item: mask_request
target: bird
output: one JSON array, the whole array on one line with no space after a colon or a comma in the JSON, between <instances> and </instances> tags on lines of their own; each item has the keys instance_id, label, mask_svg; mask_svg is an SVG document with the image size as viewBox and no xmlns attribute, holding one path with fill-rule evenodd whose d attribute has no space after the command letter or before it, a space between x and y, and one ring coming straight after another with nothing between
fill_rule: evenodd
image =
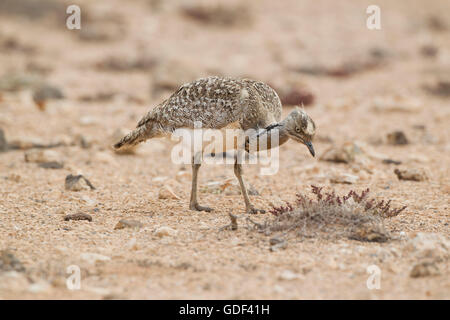
<instances>
[{"instance_id":1,"label":"bird","mask_svg":"<svg viewBox=\"0 0 450 320\"><path fill-rule=\"evenodd\" d=\"M116 150L134 146L148 139L169 135L179 128L194 129L196 124L200 123L202 128L212 129L237 128L244 130L253 129L253 134L245 139L243 145L237 146L240 151L234 154L234 173L239 183L244 200L247 214L264 213L264 211L254 207L250 201L243 177L242 163L238 159L238 155L250 152L251 141L257 141L256 151L273 148L283 144L290 139L305 145L314 158L315 154L312 142L316 129L315 123L303 109L298 107L294 108L285 119L281 119L282 105L279 97L275 90L265 83L258 80L214 76L210 76L184 84L168 98L145 114L138 123L136 128L112 146ZM197 197L197 185L198 173L202 162L197 160L202 154L202 150L195 153L191 158L192 172L192 181L189 208L193 210L211 212L212 208L199 205ZM260 144L261 139L266 139L267 143ZM276 134L278 141L271 141Z\"/></svg>"}]
</instances>

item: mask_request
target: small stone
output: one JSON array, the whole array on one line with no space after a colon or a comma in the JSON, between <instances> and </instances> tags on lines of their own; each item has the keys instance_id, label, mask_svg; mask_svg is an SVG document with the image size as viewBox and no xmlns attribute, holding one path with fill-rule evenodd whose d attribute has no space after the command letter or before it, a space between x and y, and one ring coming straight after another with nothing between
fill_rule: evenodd
<instances>
[{"instance_id":1,"label":"small stone","mask_svg":"<svg viewBox=\"0 0 450 320\"><path fill-rule=\"evenodd\" d=\"M436 263L428 261L424 261L426 262L421 262L414 265L410 273L410 277L413 278L425 277L432 276L440 275L440 271Z\"/></svg>"},{"instance_id":2,"label":"small stone","mask_svg":"<svg viewBox=\"0 0 450 320\"><path fill-rule=\"evenodd\" d=\"M400 161L389 159L384 159L381 161L385 164L390 164L399 165L403 163Z\"/></svg>"},{"instance_id":3,"label":"small stone","mask_svg":"<svg viewBox=\"0 0 450 320\"><path fill-rule=\"evenodd\" d=\"M7 250L1 250L0 253L0 270L3 271L11 271L24 272L25 268L21 262L21 261L16 258L13 254L13 253Z\"/></svg>"},{"instance_id":4,"label":"small stone","mask_svg":"<svg viewBox=\"0 0 450 320\"><path fill-rule=\"evenodd\" d=\"M25 159L26 162L45 163L54 162L62 165L61 155L57 152L53 150L48 150L30 149L32 150L27 150L24 155Z\"/></svg>"},{"instance_id":5,"label":"small stone","mask_svg":"<svg viewBox=\"0 0 450 320\"><path fill-rule=\"evenodd\" d=\"M21 176L20 175L15 173L11 173L11 174L7 176L7 179L15 182L19 182L21 178Z\"/></svg>"},{"instance_id":6,"label":"small stone","mask_svg":"<svg viewBox=\"0 0 450 320\"><path fill-rule=\"evenodd\" d=\"M450 241L445 237L439 234L431 233L425 233L419 232L413 238L409 240L405 247L409 254L414 253L419 259L432 260L447 260L450 256Z\"/></svg>"},{"instance_id":7,"label":"small stone","mask_svg":"<svg viewBox=\"0 0 450 320\"><path fill-rule=\"evenodd\" d=\"M408 139L407 139L405 134L401 131L395 131L387 134L387 142L392 145L405 145L409 143Z\"/></svg>"},{"instance_id":8,"label":"small stone","mask_svg":"<svg viewBox=\"0 0 450 320\"><path fill-rule=\"evenodd\" d=\"M49 162L43 162L38 164L39 167L47 169L62 169L64 166L64 164L56 161L51 161Z\"/></svg>"},{"instance_id":9,"label":"small stone","mask_svg":"<svg viewBox=\"0 0 450 320\"><path fill-rule=\"evenodd\" d=\"M114 228L114 230L122 229L127 228L136 229L140 229L143 225L140 221L134 220L129 220L123 219L119 221Z\"/></svg>"},{"instance_id":10,"label":"small stone","mask_svg":"<svg viewBox=\"0 0 450 320\"><path fill-rule=\"evenodd\" d=\"M299 279L303 276L290 270L284 270L284 271L280 273L279 278L281 280L285 280L289 281Z\"/></svg>"},{"instance_id":11,"label":"small stone","mask_svg":"<svg viewBox=\"0 0 450 320\"><path fill-rule=\"evenodd\" d=\"M80 212L78 213L66 215L64 218L64 221L68 221L73 220L78 221L82 220L86 220L90 222L92 221L92 216L88 214Z\"/></svg>"},{"instance_id":12,"label":"small stone","mask_svg":"<svg viewBox=\"0 0 450 320\"><path fill-rule=\"evenodd\" d=\"M350 163L354 161L357 154L362 152L360 148L355 144L351 142L348 142L343 144L343 145L339 147L333 146L326 150L320 158L320 160L333 162L340 163Z\"/></svg>"},{"instance_id":13,"label":"small stone","mask_svg":"<svg viewBox=\"0 0 450 320\"><path fill-rule=\"evenodd\" d=\"M4 132L0 127L0 152L3 152L7 150L8 149L8 145L4 134Z\"/></svg>"},{"instance_id":14,"label":"small stone","mask_svg":"<svg viewBox=\"0 0 450 320\"><path fill-rule=\"evenodd\" d=\"M333 183L349 184L353 184L357 182L359 179L359 177L358 176L344 173L339 173L341 174L336 174L330 178L330 181Z\"/></svg>"},{"instance_id":15,"label":"small stone","mask_svg":"<svg viewBox=\"0 0 450 320\"><path fill-rule=\"evenodd\" d=\"M180 199L174 192L169 185L164 185L159 191L158 198L161 199L174 199L178 200Z\"/></svg>"},{"instance_id":16,"label":"small stone","mask_svg":"<svg viewBox=\"0 0 450 320\"><path fill-rule=\"evenodd\" d=\"M51 289L51 285L47 282L43 280L40 280L32 284L28 287L28 291L31 293L42 293L49 292Z\"/></svg>"},{"instance_id":17,"label":"small stone","mask_svg":"<svg viewBox=\"0 0 450 320\"><path fill-rule=\"evenodd\" d=\"M426 173L423 169L395 169L394 172L397 176L399 180L420 181L418 182L428 180L428 177Z\"/></svg>"},{"instance_id":18,"label":"small stone","mask_svg":"<svg viewBox=\"0 0 450 320\"><path fill-rule=\"evenodd\" d=\"M161 238L167 236L175 236L177 232L177 231L169 227L165 226L161 227L159 227L159 228L155 230L155 235Z\"/></svg>"},{"instance_id":19,"label":"small stone","mask_svg":"<svg viewBox=\"0 0 450 320\"><path fill-rule=\"evenodd\" d=\"M76 175L68 174L70 175L66 176L65 183L65 189L67 190L74 191L89 190L93 190L96 188L90 183L91 182L82 175Z\"/></svg>"},{"instance_id":20,"label":"small stone","mask_svg":"<svg viewBox=\"0 0 450 320\"><path fill-rule=\"evenodd\" d=\"M450 81L440 81L433 85L428 85L424 86L425 90L434 95L440 96L443 97L450 97Z\"/></svg>"},{"instance_id":21,"label":"small stone","mask_svg":"<svg viewBox=\"0 0 450 320\"><path fill-rule=\"evenodd\" d=\"M50 100L54 100L63 99L64 95L60 88L47 84L43 84L36 87L33 91L33 100L41 111L45 110L45 106L47 101Z\"/></svg>"},{"instance_id":22,"label":"small stone","mask_svg":"<svg viewBox=\"0 0 450 320\"><path fill-rule=\"evenodd\" d=\"M110 257L95 253L82 253L80 256L81 259L86 261L91 264L95 264L98 261L110 261L111 259Z\"/></svg>"}]
</instances>

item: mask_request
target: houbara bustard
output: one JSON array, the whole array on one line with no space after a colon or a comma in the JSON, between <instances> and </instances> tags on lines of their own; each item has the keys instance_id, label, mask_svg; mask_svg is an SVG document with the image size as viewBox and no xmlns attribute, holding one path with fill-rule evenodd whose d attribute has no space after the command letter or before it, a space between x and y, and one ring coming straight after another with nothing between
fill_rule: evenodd
<instances>
[{"instance_id":1,"label":"houbara bustard","mask_svg":"<svg viewBox=\"0 0 450 320\"><path fill-rule=\"evenodd\" d=\"M281 120L282 105L277 93L267 84L255 80L215 77L207 77L183 85L166 100L148 112L138 123L137 127L114 145L115 149L132 146L151 138L164 136L173 133L176 129L183 128L193 129L200 123L202 128L213 129L222 129L230 127L238 127L244 131L254 129L257 140L265 138L269 142L264 147L268 149L278 146L284 143L290 138L306 145L313 157L315 154L312 143L312 139L315 133L315 124L305 111L297 107L283 120ZM196 161L198 154L193 154L192 159L192 187L189 209L201 211L211 211L211 208L199 205L197 201L197 181L198 173L201 163ZM244 199L247 213L256 213L265 211L254 208L249 199L242 175L242 165L235 152L234 172L239 182ZM248 152L248 142L243 145L237 147ZM277 137L277 141L270 141L272 136ZM249 137L246 142L250 141L255 137Z\"/></svg>"}]
</instances>

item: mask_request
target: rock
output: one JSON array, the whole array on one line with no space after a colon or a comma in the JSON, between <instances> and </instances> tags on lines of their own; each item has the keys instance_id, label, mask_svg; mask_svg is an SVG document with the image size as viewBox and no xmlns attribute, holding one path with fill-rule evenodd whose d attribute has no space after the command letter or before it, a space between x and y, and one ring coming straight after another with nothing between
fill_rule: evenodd
<instances>
[{"instance_id":1,"label":"rock","mask_svg":"<svg viewBox=\"0 0 450 320\"><path fill-rule=\"evenodd\" d=\"M350 163L354 161L357 154L362 153L361 149L354 143L348 142L339 147L333 146L328 149L324 152L320 158L320 160L333 162L340 163Z\"/></svg>"},{"instance_id":2,"label":"rock","mask_svg":"<svg viewBox=\"0 0 450 320\"><path fill-rule=\"evenodd\" d=\"M90 183L91 182L82 175L74 175L70 174L66 176L65 183L65 189L67 190L74 191L89 190L93 190L96 188Z\"/></svg>"},{"instance_id":3,"label":"rock","mask_svg":"<svg viewBox=\"0 0 450 320\"><path fill-rule=\"evenodd\" d=\"M3 152L7 150L8 149L8 145L4 134L4 132L0 127L0 152Z\"/></svg>"},{"instance_id":4,"label":"rock","mask_svg":"<svg viewBox=\"0 0 450 320\"><path fill-rule=\"evenodd\" d=\"M86 261L91 264L95 264L98 261L110 261L111 259L110 257L95 253L82 253L80 256L81 259Z\"/></svg>"},{"instance_id":5,"label":"rock","mask_svg":"<svg viewBox=\"0 0 450 320\"><path fill-rule=\"evenodd\" d=\"M417 256L417 258L421 259L444 260L450 258L450 241L446 238L438 234L430 233L425 233L419 232L413 238L409 240L405 246L405 250L410 254L411 253Z\"/></svg>"},{"instance_id":6,"label":"rock","mask_svg":"<svg viewBox=\"0 0 450 320\"><path fill-rule=\"evenodd\" d=\"M46 102L49 100L55 100L64 99L65 97L62 91L57 87L47 84L42 84L35 88L34 87L32 98L33 96L33 100L41 111L45 111Z\"/></svg>"},{"instance_id":7,"label":"rock","mask_svg":"<svg viewBox=\"0 0 450 320\"><path fill-rule=\"evenodd\" d=\"M114 230L122 229L127 228L135 229L139 229L144 226L143 225L142 223L136 220L129 220L123 219L119 221L114 228Z\"/></svg>"},{"instance_id":8,"label":"rock","mask_svg":"<svg viewBox=\"0 0 450 320\"><path fill-rule=\"evenodd\" d=\"M405 145L409 143L408 139L407 139L405 134L401 131L395 131L387 134L387 142L392 145Z\"/></svg>"},{"instance_id":9,"label":"rock","mask_svg":"<svg viewBox=\"0 0 450 320\"><path fill-rule=\"evenodd\" d=\"M75 221L86 220L90 222L92 221L92 216L88 214L80 212L78 213L66 215L64 218L64 221L77 220Z\"/></svg>"},{"instance_id":10,"label":"rock","mask_svg":"<svg viewBox=\"0 0 450 320\"><path fill-rule=\"evenodd\" d=\"M418 182L428 180L428 177L426 173L423 169L395 169L394 172L397 176L399 180L420 181Z\"/></svg>"},{"instance_id":11,"label":"rock","mask_svg":"<svg viewBox=\"0 0 450 320\"><path fill-rule=\"evenodd\" d=\"M381 226L374 226L368 223L367 223L353 229L347 238L354 240L368 242L378 242L380 243L388 241L390 237L386 230Z\"/></svg>"},{"instance_id":12,"label":"rock","mask_svg":"<svg viewBox=\"0 0 450 320\"><path fill-rule=\"evenodd\" d=\"M348 184L352 184L356 183L359 179L359 177L358 176L344 173L339 173L334 175L330 178L330 182L335 183Z\"/></svg>"},{"instance_id":13,"label":"rock","mask_svg":"<svg viewBox=\"0 0 450 320\"><path fill-rule=\"evenodd\" d=\"M32 284L28 287L28 292L36 294L37 293L43 293L48 292L51 290L51 286L49 282L42 280L40 280Z\"/></svg>"},{"instance_id":14,"label":"rock","mask_svg":"<svg viewBox=\"0 0 450 320\"><path fill-rule=\"evenodd\" d=\"M421 55L427 58L435 58L439 52L439 48L434 45L430 44L426 44L422 46L421 45L420 50L419 49Z\"/></svg>"},{"instance_id":15,"label":"rock","mask_svg":"<svg viewBox=\"0 0 450 320\"><path fill-rule=\"evenodd\" d=\"M85 126L89 126L98 124L98 122L99 122L97 118L90 116L82 116L79 120L80 125Z\"/></svg>"},{"instance_id":16,"label":"rock","mask_svg":"<svg viewBox=\"0 0 450 320\"><path fill-rule=\"evenodd\" d=\"M413 278L425 277L432 276L440 275L441 273L436 263L428 261L424 261L426 262L420 262L414 265L410 273L410 277Z\"/></svg>"},{"instance_id":17,"label":"rock","mask_svg":"<svg viewBox=\"0 0 450 320\"><path fill-rule=\"evenodd\" d=\"M42 82L42 78L36 75L26 74L4 74L0 79L0 91L17 91L25 89L30 88Z\"/></svg>"},{"instance_id":18,"label":"rock","mask_svg":"<svg viewBox=\"0 0 450 320\"><path fill-rule=\"evenodd\" d=\"M384 159L381 161L385 164L390 164L399 165L403 163L400 161L395 160L391 159Z\"/></svg>"},{"instance_id":19,"label":"rock","mask_svg":"<svg viewBox=\"0 0 450 320\"><path fill-rule=\"evenodd\" d=\"M296 273L290 270L284 270L284 271L280 273L278 278L281 280L285 280L289 281L298 279L303 278L303 275Z\"/></svg>"},{"instance_id":20,"label":"rock","mask_svg":"<svg viewBox=\"0 0 450 320\"><path fill-rule=\"evenodd\" d=\"M170 186L166 185L165 185L159 190L158 197L160 199L174 199L179 200L180 198L175 194Z\"/></svg>"},{"instance_id":21,"label":"rock","mask_svg":"<svg viewBox=\"0 0 450 320\"><path fill-rule=\"evenodd\" d=\"M7 271L5 272L0 272L0 291L6 292L6 290L9 292L22 292L27 289L28 285L29 287L29 282L28 278L25 274L21 272L11 271Z\"/></svg>"},{"instance_id":22,"label":"rock","mask_svg":"<svg viewBox=\"0 0 450 320\"><path fill-rule=\"evenodd\" d=\"M53 150L31 149L32 150L27 150L24 155L25 160L26 162L45 163L54 162L63 165L63 162L61 156L58 152Z\"/></svg>"},{"instance_id":23,"label":"rock","mask_svg":"<svg viewBox=\"0 0 450 320\"><path fill-rule=\"evenodd\" d=\"M49 162L43 162L38 164L39 167L47 169L62 169L64 166L64 164L56 161L51 161Z\"/></svg>"},{"instance_id":24,"label":"rock","mask_svg":"<svg viewBox=\"0 0 450 320\"><path fill-rule=\"evenodd\" d=\"M272 238L269 240L270 246L270 251L275 252L279 250L283 250L287 248L288 244L285 240L278 238L274 237L276 238Z\"/></svg>"},{"instance_id":25,"label":"rock","mask_svg":"<svg viewBox=\"0 0 450 320\"><path fill-rule=\"evenodd\" d=\"M155 230L155 235L161 238L167 236L175 236L177 233L177 231L171 228L166 226L162 226Z\"/></svg>"},{"instance_id":26,"label":"rock","mask_svg":"<svg viewBox=\"0 0 450 320\"><path fill-rule=\"evenodd\" d=\"M450 97L450 81L439 81L435 84L431 85L425 85L424 88L428 93L438 96L446 98Z\"/></svg>"},{"instance_id":27,"label":"rock","mask_svg":"<svg viewBox=\"0 0 450 320\"><path fill-rule=\"evenodd\" d=\"M21 262L21 261L16 258L13 253L7 250L1 250L0 253L0 270L3 271L11 271L24 272L25 268Z\"/></svg>"},{"instance_id":28,"label":"rock","mask_svg":"<svg viewBox=\"0 0 450 320\"><path fill-rule=\"evenodd\" d=\"M19 182L21 178L21 176L20 175L15 173L11 173L11 174L7 176L7 179L15 182Z\"/></svg>"},{"instance_id":29,"label":"rock","mask_svg":"<svg viewBox=\"0 0 450 320\"><path fill-rule=\"evenodd\" d=\"M71 143L73 145L77 145L84 149L87 149L91 147L93 143L92 139L88 138L85 136L81 134L77 134L73 139Z\"/></svg>"}]
</instances>

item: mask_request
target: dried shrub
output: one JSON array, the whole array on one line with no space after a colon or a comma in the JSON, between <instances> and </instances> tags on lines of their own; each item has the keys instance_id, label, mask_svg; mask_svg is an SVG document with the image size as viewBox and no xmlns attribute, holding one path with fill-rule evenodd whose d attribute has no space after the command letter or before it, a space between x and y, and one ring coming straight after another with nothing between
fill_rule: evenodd
<instances>
[{"instance_id":1,"label":"dried shrub","mask_svg":"<svg viewBox=\"0 0 450 320\"><path fill-rule=\"evenodd\" d=\"M302 194L298 194L295 204L288 203L284 206L274 207L269 211L276 217L263 225L256 224L258 229L268 234L276 232L295 232L299 238L311 238L334 239L345 238L363 241L384 242L389 240L390 236L384 226L383 219L395 216L404 210L406 206L399 208L391 208L391 200L377 200L369 197L369 188L359 193L353 190L346 195L340 196L333 192L324 192L322 187L311 186L315 199L310 198Z\"/></svg>"}]
</instances>

